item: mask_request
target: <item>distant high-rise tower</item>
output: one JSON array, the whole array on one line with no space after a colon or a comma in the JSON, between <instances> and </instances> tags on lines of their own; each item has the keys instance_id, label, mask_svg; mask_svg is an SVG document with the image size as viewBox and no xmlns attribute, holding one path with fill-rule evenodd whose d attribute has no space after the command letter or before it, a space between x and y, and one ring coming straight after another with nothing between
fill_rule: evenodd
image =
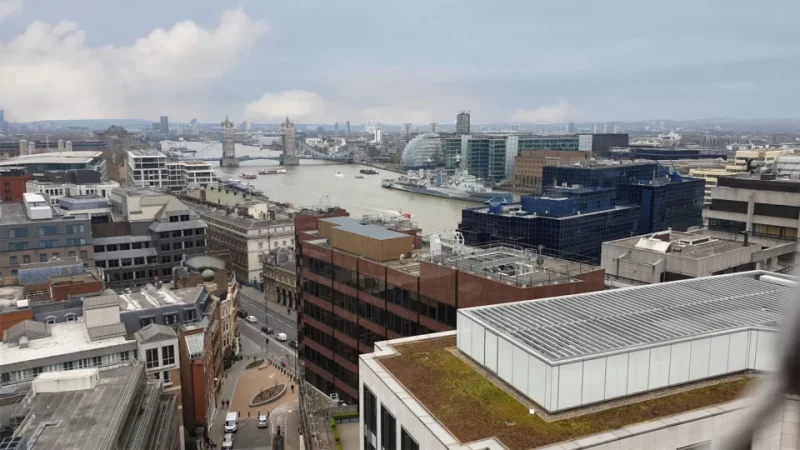
<instances>
[{"instance_id":1,"label":"distant high-rise tower","mask_svg":"<svg viewBox=\"0 0 800 450\"><path fill-rule=\"evenodd\" d=\"M470 133L470 111L463 111L457 115L456 124L456 134L467 135Z\"/></svg>"},{"instance_id":2,"label":"distant high-rise tower","mask_svg":"<svg viewBox=\"0 0 800 450\"><path fill-rule=\"evenodd\" d=\"M168 116L161 116L160 119L160 129L161 133L166 134L170 133L169 132L169 123Z\"/></svg>"},{"instance_id":3,"label":"distant high-rise tower","mask_svg":"<svg viewBox=\"0 0 800 450\"><path fill-rule=\"evenodd\" d=\"M597 134L598 130L598 128L597 124L593 124L592 127L592 134Z\"/></svg>"},{"instance_id":4,"label":"distant high-rise tower","mask_svg":"<svg viewBox=\"0 0 800 450\"><path fill-rule=\"evenodd\" d=\"M222 167L239 167L239 162L235 157L235 124L226 117L225 121L221 122L221 126L223 135L223 152L221 164Z\"/></svg>"},{"instance_id":5,"label":"distant high-rise tower","mask_svg":"<svg viewBox=\"0 0 800 450\"><path fill-rule=\"evenodd\" d=\"M606 123L604 123L602 128L602 132L603 134L607 134L608 132L608 124Z\"/></svg>"},{"instance_id":6,"label":"distant high-rise tower","mask_svg":"<svg viewBox=\"0 0 800 450\"><path fill-rule=\"evenodd\" d=\"M567 127L567 132L571 134L575 133L576 131L576 126L574 123L570 122Z\"/></svg>"},{"instance_id":7,"label":"distant high-rise tower","mask_svg":"<svg viewBox=\"0 0 800 450\"><path fill-rule=\"evenodd\" d=\"M619 125L616 123L612 123L612 133L616 134L619 133Z\"/></svg>"},{"instance_id":8,"label":"distant high-rise tower","mask_svg":"<svg viewBox=\"0 0 800 450\"><path fill-rule=\"evenodd\" d=\"M351 131L351 125L349 120L347 120L345 125L346 129L346 135L350 135Z\"/></svg>"},{"instance_id":9,"label":"distant high-rise tower","mask_svg":"<svg viewBox=\"0 0 800 450\"><path fill-rule=\"evenodd\" d=\"M198 119L192 119L191 122L192 130L192 134L194 135L198 135L199 133L199 126L197 120Z\"/></svg>"},{"instance_id":10,"label":"distant high-rise tower","mask_svg":"<svg viewBox=\"0 0 800 450\"><path fill-rule=\"evenodd\" d=\"M177 135L182 136L183 134L183 124L179 123L177 125Z\"/></svg>"},{"instance_id":11,"label":"distant high-rise tower","mask_svg":"<svg viewBox=\"0 0 800 450\"><path fill-rule=\"evenodd\" d=\"M430 123L430 132L433 133L438 133L438 123Z\"/></svg>"},{"instance_id":12,"label":"distant high-rise tower","mask_svg":"<svg viewBox=\"0 0 800 450\"><path fill-rule=\"evenodd\" d=\"M283 137L282 135L283 153L281 163L283 165L299 165L299 160L296 154L297 147L296 138L296 127L287 117L282 126Z\"/></svg>"},{"instance_id":13,"label":"distant high-rise tower","mask_svg":"<svg viewBox=\"0 0 800 450\"><path fill-rule=\"evenodd\" d=\"M413 127L412 123L405 123L404 126L404 135L408 136L409 135L412 133Z\"/></svg>"},{"instance_id":14,"label":"distant high-rise tower","mask_svg":"<svg viewBox=\"0 0 800 450\"><path fill-rule=\"evenodd\" d=\"M0 108L0 133L7 135L8 133L8 126L6 120L5 122L4 114L4 110Z\"/></svg>"},{"instance_id":15,"label":"distant high-rise tower","mask_svg":"<svg viewBox=\"0 0 800 450\"><path fill-rule=\"evenodd\" d=\"M334 131L337 132L339 131L339 123L337 122L335 122L334 127Z\"/></svg>"}]
</instances>

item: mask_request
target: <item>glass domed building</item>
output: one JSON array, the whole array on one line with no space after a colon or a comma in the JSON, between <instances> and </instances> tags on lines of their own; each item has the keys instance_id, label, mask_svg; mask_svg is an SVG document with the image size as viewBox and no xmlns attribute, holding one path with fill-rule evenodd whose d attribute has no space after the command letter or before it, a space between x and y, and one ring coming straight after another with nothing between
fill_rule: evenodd
<instances>
[{"instance_id":1,"label":"glass domed building","mask_svg":"<svg viewBox=\"0 0 800 450\"><path fill-rule=\"evenodd\" d=\"M411 169L424 168L441 165L442 161L441 141L439 135L435 133L423 133L413 138L405 147L402 153L401 159L401 163L404 169Z\"/></svg>"}]
</instances>

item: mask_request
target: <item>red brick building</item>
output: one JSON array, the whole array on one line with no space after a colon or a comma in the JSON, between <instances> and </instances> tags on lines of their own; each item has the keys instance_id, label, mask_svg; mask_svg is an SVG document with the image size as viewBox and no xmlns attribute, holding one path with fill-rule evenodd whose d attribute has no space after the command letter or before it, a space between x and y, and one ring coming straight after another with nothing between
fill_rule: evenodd
<instances>
[{"instance_id":1,"label":"red brick building","mask_svg":"<svg viewBox=\"0 0 800 450\"><path fill-rule=\"evenodd\" d=\"M340 215L330 217L324 212L314 215L306 214L295 217L303 226L296 226L301 307L298 312L300 349L304 359L305 379L325 393L336 393L347 403L353 404L358 399L358 354L372 352L375 342L403 337L456 329L456 309L604 290L604 271L597 267L538 255L534 252L509 246L480 248L451 247L434 238L431 246L421 248L416 226L408 220L381 220L379 226L373 217L358 220ZM313 219L317 224L316 229L309 226Z\"/></svg>"},{"instance_id":2,"label":"red brick building","mask_svg":"<svg viewBox=\"0 0 800 450\"><path fill-rule=\"evenodd\" d=\"M0 169L0 198L5 202L14 202L23 200L23 195L26 191L26 183L33 178L32 174L27 173L26 169L22 168L9 167Z\"/></svg>"}]
</instances>

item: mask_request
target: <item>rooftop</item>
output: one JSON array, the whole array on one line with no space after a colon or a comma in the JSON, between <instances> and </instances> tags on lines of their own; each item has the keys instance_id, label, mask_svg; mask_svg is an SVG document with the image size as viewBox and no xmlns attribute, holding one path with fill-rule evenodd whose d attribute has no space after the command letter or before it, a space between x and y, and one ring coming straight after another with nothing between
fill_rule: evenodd
<instances>
[{"instance_id":1,"label":"rooftop","mask_svg":"<svg viewBox=\"0 0 800 450\"><path fill-rule=\"evenodd\" d=\"M124 425L139 384L144 376L141 364L137 364L99 372L100 377L95 388L61 392L29 393L29 418L17 432L24 436L34 445L27 447L31 450L59 449L106 449L115 448L116 441Z\"/></svg>"},{"instance_id":2,"label":"rooftop","mask_svg":"<svg viewBox=\"0 0 800 450\"><path fill-rule=\"evenodd\" d=\"M182 289L172 290L161 288L157 289L150 285L149 286L137 292L125 293L119 295L119 303L122 311L134 311L173 305L180 304L193 304L199 297L203 290L203 286L198 286Z\"/></svg>"},{"instance_id":3,"label":"rooftop","mask_svg":"<svg viewBox=\"0 0 800 450\"><path fill-rule=\"evenodd\" d=\"M96 151L74 151L68 152L56 152L40 153L28 155L23 155L5 160L0 162L0 166L22 166L32 164L86 164L101 157L102 152Z\"/></svg>"},{"instance_id":4,"label":"rooftop","mask_svg":"<svg viewBox=\"0 0 800 450\"><path fill-rule=\"evenodd\" d=\"M742 247L742 242L718 239L698 233L689 233L670 230L646 235L631 237L604 243L604 245L611 245L640 250L648 250L659 253L670 254L680 257L697 259L716 255L720 255ZM750 244L756 246L760 248L759 244Z\"/></svg>"},{"instance_id":5,"label":"rooftop","mask_svg":"<svg viewBox=\"0 0 800 450\"><path fill-rule=\"evenodd\" d=\"M276 215L276 220L263 220L240 215L235 212L235 208L215 208L197 203L195 199L184 197L185 205L199 215L204 220L208 220L205 218L216 219L239 228L244 232L248 230L253 230L266 228L278 224L291 224L294 222L289 218L282 215Z\"/></svg>"},{"instance_id":6,"label":"rooftop","mask_svg":"<svg viewBox=\"0 0 800 450\"><path fill-rule=\"evenodd\" d=\"M83 218L88 219L88 216L80 214L71 216L65 215L61 215L60 211L51 207L53 211L53 217L33 220L29 218L24 206L22 202L12 202L8 203L0 203L0 225L35 223L41 223L65 220L73 220Z\"/></svg>"},{"instance_id":7,"label":"rooftop","mask_svg":"<svg viewBox=\"0 0 800 450\"><path fill-rule=\"evenodd\" d=\"M30 339L26 347L20 347L16 344L0 343L0 364L4 368L11 364L44 360L65 355L71 355L82 352L106 348L129 343L124 337L117 337L101 340L91 340L85 324L81 319L75 321L48 325L50 336L37 339ZM54 362L46 362L51 365Z\"/></svg>"},{"instance_id":8,"label":"rooftop","mask_svg":"<svg viewBox=\"0 0 800 450\"><path fill-rule=\"evenodd\" d=\"M796 291L790 278L781 278L761 272L747 272L567 296L458 310L458 314L480 323L534 355L540 355L551 362L600 355L609 352L629 350L691 337L705 336L719 332L761 327L775 327L780 320L783 302Z\"/></svg>"},{"instance_id":9,"label":"rooftop","mask_svg":"<svg viewBox=\"0 0 800 450\"><path fill-rule=\"evenodd\" d=\"M166 156L161 152L157 150L153 149L135 149L130 151L129 149L128 154L134 157L157 157L166 158Z\"/></svg>"},{"instance_id":10,"label":"rooftop","mask_svg":"<svg viewBox=\"0 0 800 450\"><path fill-rule=\"evenodd\" d=\"M720 381L668 390L613 405L605 409L588 408L558 417L549 417L538 413L530 415L531 404L523 403L512 388L476 367L456 347L455 331L438 335L418 336L410 343L391 345L392 341L378 345L392 348L398 355L377 358L378 363L388 372L389 380L396 380L402 386L391 388L407 404L419 403L428 411L417 409L419 417L439 436L448 432L462 443L482 441L480 448L488 448L483 443L487 440L497 439L510 450L527 450L585 437L606 431L620 429L640 423L733 401L739 397L750 380L741 376ZM441 424L444 429L431 427L430 424Z\"/></svg>"},{"instance_id":11,"label":"rooftop","mask_svg":"<svg viewBox=\"0 0 800 450\"><path fill-rule=\"evenodd\" d=\"M406 238L408 235L394 231L379 225L364 223L360 220L349 217L336 217L332 218L320 219L320 221L335 224L337 229L367 237L377 240L384 240L400 238Z\"/></svg>"}]
</instances>

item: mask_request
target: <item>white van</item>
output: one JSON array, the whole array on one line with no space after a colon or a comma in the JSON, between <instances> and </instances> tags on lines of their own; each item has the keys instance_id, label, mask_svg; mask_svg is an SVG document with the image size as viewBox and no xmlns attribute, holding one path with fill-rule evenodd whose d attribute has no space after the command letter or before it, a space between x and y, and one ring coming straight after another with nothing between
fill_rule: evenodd
<instances>
[{"instance_id":1,"label":"white van","mask_svg":"<svg viewBox=\"0 0 800 450\"><path fill-rule=\"evenodd\" d=\"M224 425L224 429L225 433L231 433L236 432L238 428L238 424L239 414L238 412L230 412L226 414L226 419Z\"/></svg>"}]
</instances>

